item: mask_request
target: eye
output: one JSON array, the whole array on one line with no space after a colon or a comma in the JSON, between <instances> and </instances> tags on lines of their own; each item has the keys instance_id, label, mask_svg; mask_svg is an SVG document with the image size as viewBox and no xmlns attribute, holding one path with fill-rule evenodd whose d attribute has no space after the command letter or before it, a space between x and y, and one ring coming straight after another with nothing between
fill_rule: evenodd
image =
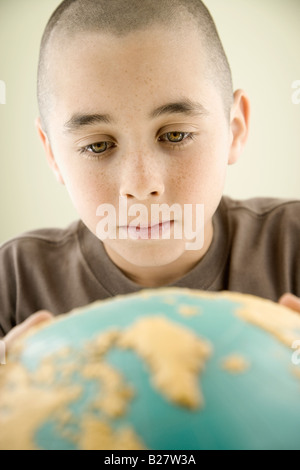
<instances>
[{"instance_id":1,"label":"eye","mask_svg":"<svg viewBox=\"0 0 300 470\"><path fill-rule=\"evenodd\" d=\"M98 156L103 154L110 149L115 145L113 142L109 142L103 141L104 142L99 142L92 144L91 144L80 149L79 150L80 154L86 155L86 156L91 158L95 158Z\"/></svg>"},{"instance_id":2,"label":"eye","mask_svg":"<svg viewBox=\"0 0 300 470\"><path fill-rule=\"evenodd\" d=\"M180 142L184 139L185 135L185 133L179 132L172 132L167 134L167 139L171 142Z\"/></svg>"},{"instance_id":3,"label":"eye","mask_svg":"<svg viewBox=\"0 0 300 470\"><path fill-rule=\"evenodd\" d=\"M165 134L161 136L159 140L161 141L173 143L179 143L183 141L188 137L190 136L190 133L175 131L177 132L170 132Z\"/></svg>"},{"instance_id":4,"label":"eye","mask_svg":"<svg viewBox=\"0 0 300 470\"><path fill-rule=\"evenodd\" d=\"M89 151L92 153L99 154L103 153L110 148L111 145L107 142L99 142L94 144L93 144L86 147L87 151Z\"/></svg>"}]
</instances>

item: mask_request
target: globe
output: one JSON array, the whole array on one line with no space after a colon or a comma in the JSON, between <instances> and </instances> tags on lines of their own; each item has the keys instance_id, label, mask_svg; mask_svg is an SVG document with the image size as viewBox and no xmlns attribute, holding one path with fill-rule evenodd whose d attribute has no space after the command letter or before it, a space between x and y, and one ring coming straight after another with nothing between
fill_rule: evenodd
<instances>
[{"instance_id":1,"label":"globe","mask_svg":"<svg viewBox=\"0 0 300 470\"><path fill-rule=\"evenodd\" d=\"M36 328L16 342L7 359L7 364L0 367L0 449L83 450L247 450L300 449L300 372L297 347L300 342L300 316L285 307L254 296L228 292L213 293L179 288L144 289L136 293L97 302L61 316Z\"/></svg>"}]
</instances>

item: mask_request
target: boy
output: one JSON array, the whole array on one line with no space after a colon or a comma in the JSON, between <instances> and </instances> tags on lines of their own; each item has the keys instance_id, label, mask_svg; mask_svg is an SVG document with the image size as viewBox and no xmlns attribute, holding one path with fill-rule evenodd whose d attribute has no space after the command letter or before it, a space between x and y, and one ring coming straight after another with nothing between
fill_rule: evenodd
<instances>
[{"instance_id":1,"label":"boy","mask_svg":"<svg viewBox=\"0 0 300 470\"><path fill-rule=\"evenodd\" d=\"M54 13L46 28L41 45L38 80L38 96L40 111L37 127L50 165L60 183L65 185L81 219L65 230L40 230L10 241L1 248L0 329L8 344L23 330L53 314L57 315L99 299L137 291L146 287L174 286L208 290L228 290L244 292L280 301L300 312L300 268L299 245L300 221L300 202L257 199L241 203L222 196L227 166L236 162L247 140L249 121L249 100L243 90L233 93L230 69L211 16L201 0L65 0ZM204 241L191 250L189 232L197 236L201 231ZM109 228L106 234L101 221L112 208L116 211L107 218ZM151 209L158 205L164 208L154 221ZM204 213L200 225L197 210L204 206ZM192 209L186 215L184 208Z\"/></svg>"}]
</instances>

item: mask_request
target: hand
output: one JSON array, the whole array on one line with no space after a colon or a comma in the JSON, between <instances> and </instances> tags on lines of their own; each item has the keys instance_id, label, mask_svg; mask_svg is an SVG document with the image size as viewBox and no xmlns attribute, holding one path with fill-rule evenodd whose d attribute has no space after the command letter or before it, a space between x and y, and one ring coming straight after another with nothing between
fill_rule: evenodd
<instances>
[{"instance_id":1,"label":"hand","mask_svg":"<svg viewBox=\"0 0 300 470\"><path fill-rule=\"evenodd\" d=\"M288 293L287 293L280 297L280 298L278 302L282 305L287 307L297 312L298 313L300 313L300 298L292 294Z\"/></svg>"},{"instance_id":2,"label":"hand","mask_svg":"<svg viewBox=\"0 0 300 470\"><path fill-rule=\"evenodd\" d=\"M24 322L13 328L3 339L5 344L7 352L12 345L14 341L24 333L28 331L31 327L35 326L49 320L53 318L53 316L50 312L42 310L36 313L27 318Z\"/></svg>"}]
</instances>

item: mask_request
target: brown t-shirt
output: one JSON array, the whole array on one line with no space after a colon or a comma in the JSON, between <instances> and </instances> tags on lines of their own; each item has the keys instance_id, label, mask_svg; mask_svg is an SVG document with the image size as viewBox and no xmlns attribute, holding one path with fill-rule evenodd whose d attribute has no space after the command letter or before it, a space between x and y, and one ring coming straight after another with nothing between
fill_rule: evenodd
<instances>
[{"instance_id":1,"label":"brown t-shirt","mask_svg":"<svg viewBox=\"0 0 300 470\"><path fill-rule=\"evenodd\" d=\"M137 291L143 288L127 278L124 274L109 258L102 244L85 226L80 220L65 229L46 229L27 233L5 243L0 247L0 336L5 335L12 327L26 319L31 314L42 309L48 310L56 315L97 300ZM168 286L184 287L214 291L227 290L252 294L276 301L285 291L300 296L300 201L289 201L263 198L236 201L224 196L213 219L214 233L212 244L203 259L186 275Z\"/></svg>"}]
</instances>

